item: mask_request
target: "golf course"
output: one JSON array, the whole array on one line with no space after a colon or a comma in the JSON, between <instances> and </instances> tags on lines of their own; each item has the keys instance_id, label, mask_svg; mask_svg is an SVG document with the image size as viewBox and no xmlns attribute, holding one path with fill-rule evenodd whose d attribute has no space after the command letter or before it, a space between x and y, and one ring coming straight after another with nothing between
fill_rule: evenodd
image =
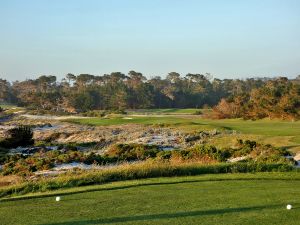
<instances>
[{"instance_id":1,"label":"golf course","mask_svg":"<svg viewBox=\"0 0 300 225\"><path fill-rule=\"evenodd\" d=\"M157 0L149 1L127 0L19 1L0 1L1 34L0 101L0 225L233 225L300 225L300 22L300 0L202 1Z\"/></svg>"}]
</instances>

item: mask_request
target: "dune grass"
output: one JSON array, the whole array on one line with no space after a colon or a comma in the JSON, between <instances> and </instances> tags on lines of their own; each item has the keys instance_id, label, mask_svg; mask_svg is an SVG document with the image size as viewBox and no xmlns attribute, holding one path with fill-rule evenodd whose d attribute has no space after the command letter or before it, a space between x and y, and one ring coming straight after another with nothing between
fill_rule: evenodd
<instances>
[{"instance_id":1,"label":"dune grass","mask_svg":"<svg viewBox=\"0 0 300 225\"><path fill-rule=\"evenodd\" d=\"M0 212L1 224L38 224L57 225L86 224L215 224L261 224L298 224L300 217L300 186L299 173L259 173L257 174L224 174L166 178L157 178L134 181L116 182L111 184L74 188L66 190L34 195L8 201L0 202ZM55 195L63 196L61 202L55 202ZM289 211L285 208L287 204L291 204L295 207Z\"/></svg>"},{"instance_id":2,"label":"dune grass","mask_svg":"<svg viewBox=\"0 0 300 225\"><path fill-rule=\"evenodd\" d=\"M14 113L24 110L24 108L23 107L19 107L15 105L11 104L4 103L0 103L0 107L4 109L5 109L7 114Z\"/></svg>"}]
</instances>

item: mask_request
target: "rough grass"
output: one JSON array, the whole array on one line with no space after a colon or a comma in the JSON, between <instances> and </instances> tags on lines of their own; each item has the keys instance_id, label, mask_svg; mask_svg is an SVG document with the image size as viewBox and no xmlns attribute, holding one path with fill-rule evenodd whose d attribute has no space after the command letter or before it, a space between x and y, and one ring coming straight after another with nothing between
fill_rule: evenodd
<instances>
[{"instance_id":1,"label":"rough grass","mask_svg":"<svg viewBox=\"0 0 300 225\"><path fill-rule=\"evenodd\" d=\"M183 176L189 175L210 174L233 173L273 172L278 171L276 172L299 171L291 165L287 164L276 164L254 163L222 163L205 165L201 163L170 163L158 161L147 161L134 164L123 164L109 169L85 171L71 172L62 175L55 178L42 178L38 180L29 181L16 185L0 188L0 197L4 197L25 194L33 192L43 192L47 191L80 186L84 186L96 184L103 184L114 181L130 180L147 178L160 177Z\"/></svg>"},{"instance_id":2,"label":"rough grass","mask_svg":"<svg viewBox=\"0 0 300 225\"><path fill-rule=\"evenodd\" d=\"M0 202L0 212L1 224L41 224L54 225L95 224L204 224L299 224L300 216L300 180L299 173L261 173L257 174L240 174L206 175L189 177L159 178L134 181L119 182L105 185L76 188L58 192L53 192L24 197L20 199L13 199L13 201ZM61 195L63 199L59 202L55 202L55 195ZM289 211L285 208L287 204L291 204L295 207Z\"/></svg>"},{"instance_id":3,"label":"rough grass","mask_svg":"<svg viewBox=\"0 0 300 225\"><path fill-rule=\"evenodd\" d=\"M262 120L254 121L238 119L213 120L203 119L187 118L163 116L159 117L137 117L133 116L128 119L128 117L124 117L106 118L103 119L99 118L89 118L71 119L67 121L72 122L83 124L96 125L109 125L132 124L147 124L145 125L159 124L164 125L197 126L199 129L204 126L207 127L223 129L228 130L234 130L239 131L243 133L264 135L275 136L297 136L296 140L299 140L300 136L300 121L294 122L288 121L266 120Z\"/></svg>"},{"instance_id":4,"label":"rough grass","mask_svg":"<svg viewBox=\"0 0 300 225\"><path fill-rule=\"evenodd\" d=\"M249 120L233 119L229 119L225 120L201 120L202 123L208 124L212 126L218 127L219 129L224 128L230 130L235 130L241 133L236 135L238 139L239 136L252 136L251 140L252 139L268 144L280 147L287 147L292 151L296 152L300 151L300 121L293 122L291 121L266 120L261 120L253 121ZM231 140L237 139L231 136ZM249 140L249 137L245 138Z\"/></svg>"},{"instance_id":5,"label":"rough grass","mask_svg":"<svg viewBox=\"0 0 300 225\"><path fill-rule=\"evenodd\" d=\"M219 148L226 147L235 147L237 143L237 139L247 140L251 140L255 141L259 143L269 144L271 143L276 147L289 146L293 147L293 142L290 140L294 137L290 136L266 136L262 135L246 134L236 134L234 135L223 135L219 137L211 138L209 144L215 146Z\"/></svg>"},{"instance_id":6,"label":"rough grass","mask_svg":"<svg viewBox=\"0 0 300 225\"><path fill-rule=\"evenodd\" d=\"M15 185L20 183L22 182L22 178L18 176L15 175L3 176L0 175L0 188L3 187L11 185Z\"/></svg>"},{"instance_id":7,"label":"rough grass","mask_svg":"<svg viewBox=\"0 0 300 225\"><path fill-rule=\"evenodd\" d=\"M1 105L0 103L0 107L4 109L5 109L7 114L12 113L14 113L24 110L24 108L16 106L17 105L3 103Z\"/></svg>"},{"instance_id":8,"label":"rough grass","mask_svg":"<svg viewBox=\"0 0 300 225\"><path fill-rule=\"evenodd\" d=\"M0 103L0 107L4 109L8 109L17 107L17 106L12 104Z\"/></svg>"},{"instance_id":9,"label":"rough grass","mask_svg":"<svg viewBox=\"0 0 300 225\"><path fill-rule=\"evenodd\" d=\"M162 115L158 117L141 117L129 115L125 117L109 118L104 119L98 118L87 118L66 120L69 122L99 126L119 125L126 124L138 124L149 125L168 126L191 132L202 130L211 130L213 129L237 131L236 136L241 135L256 135L255 139L269 144L273 144L277 146L283 146L291 148L296 152L296 151L300 150L300 121L293 122L291 121L269 120L265 119L256 121L236 119L213 120L194 117L189 118L187 117L172 116ZM229 137L234 140L236 139L233 134Z\"/></svg>"}]
</instances>

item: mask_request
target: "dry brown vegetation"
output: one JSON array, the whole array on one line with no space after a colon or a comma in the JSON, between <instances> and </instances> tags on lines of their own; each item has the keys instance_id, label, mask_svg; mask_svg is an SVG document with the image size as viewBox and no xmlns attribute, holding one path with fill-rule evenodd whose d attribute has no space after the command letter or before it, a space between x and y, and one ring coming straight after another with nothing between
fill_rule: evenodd
<instances>
[{"instance_id":1,"label":"dry brown vegetation","mask_svg":"<svg viewBox=\"0 0 300 225\"><path fill-rule=\"evenodd\" d=\"M23 178L19 176L15 175L1 176L0 174L0 187L15 185L20 184L23 180Z\"/></svg>"}]
</instances>

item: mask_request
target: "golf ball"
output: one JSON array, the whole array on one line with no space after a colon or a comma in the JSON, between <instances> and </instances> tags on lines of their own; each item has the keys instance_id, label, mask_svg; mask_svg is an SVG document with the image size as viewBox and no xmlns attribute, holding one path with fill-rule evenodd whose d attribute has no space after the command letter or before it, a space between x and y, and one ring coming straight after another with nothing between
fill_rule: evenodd
<instances>
[{"instance_id":1,"label":"golf ball","mask_svg":"<svg viewBox=\"0 0 300 225\"><path fill-rule=\"evenodd\" d=\"M61 199L58 195L56 198L56 201L60 201Z\"/></svg>"},{"instance_id":2,"label":"golf ball","mask_svg":"<svg viewBox=\"0 0 300 225\"><path fill-rule=\"evenodd\" d=\"M292 205L289 204L285 207L289 210L292 209Z\"/></svg>"}]
</instances>

